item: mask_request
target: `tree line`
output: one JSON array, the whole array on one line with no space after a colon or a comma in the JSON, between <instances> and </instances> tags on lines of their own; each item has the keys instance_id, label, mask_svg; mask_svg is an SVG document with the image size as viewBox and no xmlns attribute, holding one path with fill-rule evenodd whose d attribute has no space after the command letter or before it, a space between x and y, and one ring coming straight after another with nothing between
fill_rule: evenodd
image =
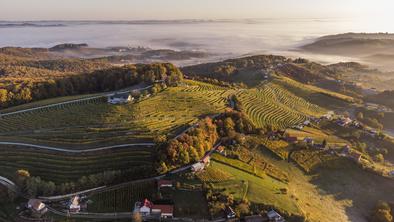
<instances>
[{"instance_id":1,"label":"tree line","mask_svg":"<svg viewBox=\"0 0 394 222\"><path fill-rule=\"evenodd\" d=\"M207 117L198 122L197 126L175 139L166 140L163 136L156 138L156 143L158 144L157 169L160 173L164 173L172 169L191 163L196 162L204 156L206 152L213 148L220 138L223 143L226 144L230 143L234 140L243 140L243 134L247 134L255 132L256 130L252 123L247 118L244 114L235 110L229 109L214 119Z\"/></svg>"}]
</instances>

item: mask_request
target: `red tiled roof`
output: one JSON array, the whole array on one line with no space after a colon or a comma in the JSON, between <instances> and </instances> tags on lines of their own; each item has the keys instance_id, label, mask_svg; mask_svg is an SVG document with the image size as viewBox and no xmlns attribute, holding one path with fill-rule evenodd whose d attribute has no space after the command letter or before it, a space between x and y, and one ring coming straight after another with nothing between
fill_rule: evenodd
<instances>
[{"instance_id":1,"label":"red tiled roof","mask_svg":"<svg viewBox=\"0 0 394 222\"><path fill-rule=\"evenodd\" d=\"M174 206L172 205L160 205L160 204L158 205L154 204L152 208L152 210L156 209L160 209L161 211L161 213L169 214L173 214L174 208Z\"/></svg>"},{"instance_id":2,"label":"red tiled roof","mask_svg":"<svg viewBox=\"0 0 394 222\"><path fill-rule=\"evenodd\" d=\"M210 161L210 156L209 155L205 155L207 156L203 157L202 162L205 163L206 163Z\"/></svg>"}]
</instances>

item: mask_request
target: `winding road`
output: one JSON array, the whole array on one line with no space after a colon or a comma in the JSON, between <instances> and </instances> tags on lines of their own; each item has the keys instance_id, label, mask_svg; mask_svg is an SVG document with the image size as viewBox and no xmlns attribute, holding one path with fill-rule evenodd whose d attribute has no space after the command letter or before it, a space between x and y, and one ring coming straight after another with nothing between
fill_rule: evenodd
<instances>
[{"instance_id":1,"label":"winding road","mask_svg":"<svg viewBox=\"0 0 394 222\"><path fill-rule=\"evenodd\" d=\"M68 153L84 153L100 151L114 149L127 147L138 146L153 146L156 144L154 143L136 143L124 144L116 145L101 147L86 149L81 150L69 149L53 147L41 145L23 143L13 142L0 142L0 145L9 145L27 147L45 150L61 152Z\"/></svg>"}]
</instances>

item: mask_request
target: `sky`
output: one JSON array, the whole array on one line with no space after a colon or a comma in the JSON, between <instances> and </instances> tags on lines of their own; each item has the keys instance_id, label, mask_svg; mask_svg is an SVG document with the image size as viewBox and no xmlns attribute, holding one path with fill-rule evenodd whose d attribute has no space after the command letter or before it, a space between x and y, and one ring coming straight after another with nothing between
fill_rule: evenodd
<instances>
[{"instance_id":1,"label":"sky","mask_svg":"<svg viewBox=\"0 0 394 222\"><path fill-rule=\"evenodd\" d=\"M164 19L229 19L252 18L361 18L365 19L369 18L383 21L388 20L394 21L394 13L390 12L394 9L394 0L0 0L0 20L138 20L155 19L159 20Z\"/></svg>"}]
</instances>

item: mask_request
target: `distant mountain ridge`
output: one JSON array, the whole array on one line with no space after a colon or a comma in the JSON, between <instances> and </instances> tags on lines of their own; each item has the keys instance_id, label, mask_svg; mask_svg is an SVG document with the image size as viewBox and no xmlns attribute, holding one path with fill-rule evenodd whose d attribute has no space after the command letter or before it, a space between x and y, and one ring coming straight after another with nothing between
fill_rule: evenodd
<instances>
[{"instance_id":1,"label":"distant mountain ridge","mask_svg":"<svg viewBox=\"0 0 394 222\"><path fill-rule=\"evenodd\" d=\"M346 34L331 35L318 38L315 42L302 46L301 49L307 51L317 53L325 54L344 55L351 56L355 55L360 56L370 56L376 54L394 54L394 34L384 33L344 33Z\"/></svg>"}]
</instances>

